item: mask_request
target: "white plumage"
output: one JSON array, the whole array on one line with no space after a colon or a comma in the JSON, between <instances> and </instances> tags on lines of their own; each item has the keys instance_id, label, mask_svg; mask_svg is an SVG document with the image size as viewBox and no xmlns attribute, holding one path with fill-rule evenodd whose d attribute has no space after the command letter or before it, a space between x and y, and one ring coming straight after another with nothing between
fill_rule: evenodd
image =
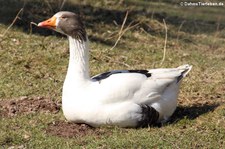
<instances>
[{"instance_id":1,"label":"white plumage","mask_svg":"<svg viewBox=\"0 0 225 149\"><path fill-rule=\"evenodd\" d=\"M177 68L161 69L137 70L117 70L101 74L90 78L89 73L89 52L88 39L85 30L83 31L82 23L80 23L76 14L69 12L60 12L51 17L56 19L55 30L62 32L68 36L69 40L70 54L68 70L63 87L62 104L63 112L67 120L79 123L85 123L95 127L108 124L113 125L117 125L121 127L139 127L151 125L160 122L168 120L175 110L177 106L177 98L179 90L179 86L182 78L186 76L191 69L192 66L188 65L183 65ZM73 23L79 23L74 25L76 29L81 29L79 36L75 36L72 32L65 29L66 23L71 25ZM45 25L46 21L39 23L39 26L49 28L50 24ZM67 18L68 21L63 20L62 16Z\"/></svg>"}]
</instances>

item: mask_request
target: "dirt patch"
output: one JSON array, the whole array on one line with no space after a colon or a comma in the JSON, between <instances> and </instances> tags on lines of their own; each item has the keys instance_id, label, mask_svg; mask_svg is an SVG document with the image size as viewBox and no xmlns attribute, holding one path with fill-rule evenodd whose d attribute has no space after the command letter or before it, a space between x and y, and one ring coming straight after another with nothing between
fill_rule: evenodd
<instances>
[{"instance_id":1,"label":"dirt patch","mask_svg":"<svg viewBox=\"0 0 225 149\"><path fill-rule=\"evenodd\" d=\"M2 100L0 100L0 117L10 117L19 115L23 114L27 114L39 112L48 113L55 113L59 112L60 108L60 104L53 101L52 99L41 97L30 98L26 97L21 97L20 99Z\"/></svg>"},{"instance_id":2,"label":"dirt patch","mask_svg":"<svg viewBox=\"0 0 225 149\"><path fill-rule=\"evenodd\" d=\"M110 135L112 132L109 130L102 128L94 128L88 125L84 124L78 124L70 122L62 121L57 121L49 124L47 130L46 128L46 133L52 135L56 136L69 138L76 137L81 137L85 136L90 135L100 136L104 134L105 135Z\"/></svg>"}]
</instances>

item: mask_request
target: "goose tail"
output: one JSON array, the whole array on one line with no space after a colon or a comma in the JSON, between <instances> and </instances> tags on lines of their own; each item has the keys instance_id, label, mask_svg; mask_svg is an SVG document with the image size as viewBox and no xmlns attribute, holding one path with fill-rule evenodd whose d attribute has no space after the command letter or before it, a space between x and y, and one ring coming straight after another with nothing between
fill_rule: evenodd
<instances>
[{"instance_id":1,"label":"goose tail","mask_svg":"<svg viewBox=\"0 0 225 149\"><path fill-rule=\"evenodd\" d=\"M186 64L178 67L176 68L178 69L181 71L181 75L179 77L178 75L177 82L178 84L182 79L183 78L189 73L192 68L192 65Z\"/></svg>"}]
</instances>

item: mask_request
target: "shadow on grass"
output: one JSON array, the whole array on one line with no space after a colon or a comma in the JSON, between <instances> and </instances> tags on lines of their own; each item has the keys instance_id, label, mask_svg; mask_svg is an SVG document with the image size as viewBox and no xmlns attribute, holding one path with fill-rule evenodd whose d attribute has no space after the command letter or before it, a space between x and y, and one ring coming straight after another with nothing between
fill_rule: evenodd
<instances>
[{"instance_id":1,"label":"shadow on grass","mask_svg":"<svg viewBox=\"0 0 225 149\"><path fill-rule=\"evenodd\" d=\"M149 11L148 7L151 3L151 1L145 2L147 1L135 2L124 1L119 4L115 2L115 8L119 7L126 8L126 9L110 9L106 6L112 4L104 4L104 6L100 5L96 7L86 3L76 4L67 0L62 10L73 11L73 12L81 14L86 23L86 27L100 34L105 32L105 28L98 27L98 24L103 24L111 26L116 26L114 22L117 24L121 25L123 21L127 9L131 9L127 21L126 25L132 22L134 23L139 21L141 21L137 19L144 16L146 20L151 20L152 17L157 20L163 24L163 19L165 19L167 23L176 26L178 29L183 21L186 21L182 28L182 31L192 33L190 34L201 33L206 33L215 32L218 25L216 21L207 21L203 19L197 20L191 19L181 15L179 16L172 16L166 12L170 10L164 10L160 12ZM9 25L15 17L18 11L22 8L25 10L19 15L19 19L16 21L15 26L22 28L25 32L29 32L30 28L30 22L39 22L44 20L48 18L60 10L62 0L50 0L46 1L36 0L0 0L0 12L1 16L0 23L7 25ZM158 35L158 33L164 35L164 29L160 30L154 30L154 28L145 23L141 23L137 28L142 28L150 34L154 35ZM44 35L59 35L52 31L45 29L40 29L36 27L33 27L32 31L39 34ZM95 41L108 45L112 45L112 43L103 39L96 37L92 36L90 40ZM166 3L172 7L176 8L176 5L172 3ZM220 24L220 28L224 28L225 24L224 22ZM171 38L176 38L176 35L171 35Z\"/></svg>"},{"instance_id":2,"label":"shadow on grass","mask_svg":"<svg viewBox=\"0 0 225 149\"><path fill-rule=\"evenodd\" d=\"M183 119L185 118L188 119L192 120L195 119L200 116L209 112L211 112L215 110L219 105L220 104L214 104L210 105L199 105L199 106L197 105L189 107L178 107L171 118L169 122L170 123L174 123L178 122Z\"/></svg>"}]
</instances>

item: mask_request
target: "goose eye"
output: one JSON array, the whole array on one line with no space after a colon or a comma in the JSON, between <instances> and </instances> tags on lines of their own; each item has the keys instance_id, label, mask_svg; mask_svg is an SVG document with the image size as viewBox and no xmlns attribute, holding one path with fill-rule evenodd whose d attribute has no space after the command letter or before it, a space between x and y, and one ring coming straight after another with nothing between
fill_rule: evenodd
<instances>
[{"instance_id":1,"label":"goose eye","mask_svg":"<svg viewBox=\"0 0 225 149\"><path fill-rule=\"evenodd\" d=\"M66 19L66 17L65 16L61 16L61 19Z\"/></svg>"}]
</instances>

